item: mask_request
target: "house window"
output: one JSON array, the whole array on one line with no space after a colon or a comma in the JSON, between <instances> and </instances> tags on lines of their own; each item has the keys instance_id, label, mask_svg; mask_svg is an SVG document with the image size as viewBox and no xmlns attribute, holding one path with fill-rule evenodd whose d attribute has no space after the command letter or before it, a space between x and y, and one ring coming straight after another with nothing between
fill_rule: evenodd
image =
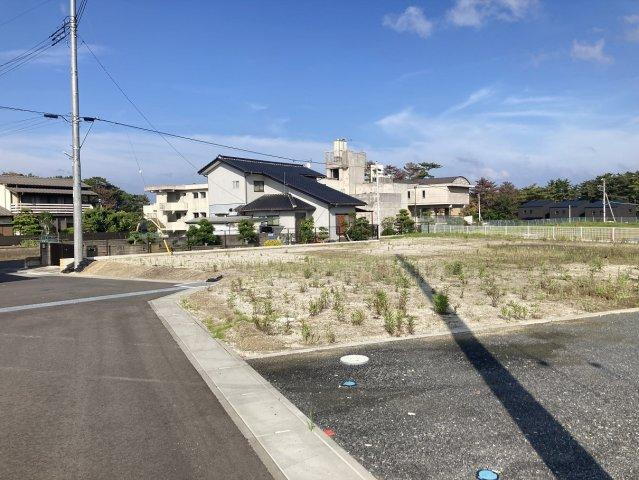
<instances>
[{"instance_id":1,"label":"house window","mask_svg":"<svg viewBox=\"0 0 639 480\"><path fill-rule=\"evenodd\" d=\"M425 190L422 190L422 198L425 198Z\"/></svg>"},{"instance_id":2,"label":"house window","mask_svg":"<svg viewBox=\"0 0 639 480\"><path fill-rule=\"evenodd\" d=\"M232 188L235 189L239 189L239 183L241 183L237 180L236 180L232 182Z\"/></svg>"},{"instance_id":3,"label":"house window","mask_svg":"<svg viewBox=\"0 0 639 480\"><path fill-rule=\"evenodd\" d=\"M264 181L257 181L257 180L253 182L254 186L254 192L264 192Z\"/></svg>"},{"instance_id":4,"label":"house window","mask_svg":"<svg viewBox=\"0 0 639 480\"><path fill-rule=\"evenodd\" d=\"M268 216L267 217L267 225L270 226L279 226L279 216L275 215L270 215Z\"/></svg>"},{"instance_id":5,"label":"house window","mask_svg":"<svg viewBox=\"0 0 639 480\"><path fill-rule=\"evenodd\" d=\"M193 192L193 198L197 199L198 197L199 199L199 195L198 192Z\"/></svg>"},{"instance_id":6,"label":"house window","mask_svg":"<svg viewBox=\"0 0 639 480\"><path fill-rule=\"evenodd\" d=\"M207 216L206 212L202 212L200 213L201 217L207 217Z\"/></svg>"},{"instance_id":7,"label":"house window","mask_svg":"<svg viewBox=\"0 0 639 480\"><path fill-rule=\"evenodd\" d=\"M411 192L409 191L407 192L408 198L409 200L411 197Z\"/></svg>"},{"instance_id":8,"label":"house window","mask_svg":"<svg viewBox=\"0 0 639 480\"><path fill-rule=\"evenodd\" d=\"M175 216L176 220L178 220L182 218L182 212L175 212Z\"/></svg>"},{"instance_id":9,"label":"house window","mask_svg":"<svg viewBox=\"0 0 639 480\"><path fill-rule=\"evenodd\" d=\"M199 218L200 214L197 212L194 213L194 218Z\"/></svg>"},{"instance_id":10,"label":"house window","mask_svg":"<svg viewBox=\"0 0 639 480\"><path fill-rule=\"evenodd\" d=\"M200 197L202 198L206 198L206 192L200 192Z\"/></svg>"},{"instance_id":11,"label":"house window","mask_svg":"<svg viewBox=\"0 0 639 480\"><path fill-rule=\"evenodd\" d=\"M339 168L331 168L330 171L330 178L335 179L339 179Z\"/></svg>"}]
</instances>

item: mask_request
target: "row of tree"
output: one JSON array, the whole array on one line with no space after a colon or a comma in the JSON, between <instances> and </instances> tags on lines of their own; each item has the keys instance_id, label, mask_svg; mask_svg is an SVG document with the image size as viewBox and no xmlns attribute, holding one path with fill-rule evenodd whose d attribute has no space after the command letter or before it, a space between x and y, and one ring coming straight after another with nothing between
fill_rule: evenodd
<instances>
[{"instance_id":1,"label":"row of tree","mask_svg":"<svg viewBox=\"0 0 639 480\"><path fill-rule=\"evenodd\" d=\"M542 199L546 200L559 201L575 199L598 200L602 198L601 187L605 179L608 194L611 200L628 202L639 203L639 171L614 174L608 173L575 185L568 179L557 179L551 180L544 186L535 184L520 188L509 182L498 184L486 178L481 178L476 182L470 204L463 213L467 215L478 216L478 198L481 197L481 208L482 218L486 220L511 219L516 218L520 205L531 200Z\"/></svg>"}]
</instances>

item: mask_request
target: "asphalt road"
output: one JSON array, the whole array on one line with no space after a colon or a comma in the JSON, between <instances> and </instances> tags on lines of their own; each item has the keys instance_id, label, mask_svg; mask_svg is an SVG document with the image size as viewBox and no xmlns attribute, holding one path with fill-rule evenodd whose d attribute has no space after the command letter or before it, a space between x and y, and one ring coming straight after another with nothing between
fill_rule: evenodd
<instances>
[{"instance_id":1,"label":"asphalt road","mask_svg":"<svg viewBox=\"0 0 639 480\"><path fill-rule=\"evenodd\" d=\"M0 314L0 479L271 479L257 456L146 302L163 294L147 294L140 296ZM152 282L131 282L61 277L20 278L0 272L0 307L162 288L172 285Z\"/></svg>"},{"instance_id":2,"label":"asphalt road","mask_svg":"<svg viewBox=\"0 0 639 480\"><path fill-rule=\"evenodd\" d=\"M639 472L639 315L631 314L527 327L501 334L465 335L399 342L359 348L256 360L250 363L321 427L334 429L337 441L375 475L384 479L472 479L479 468L489 467L502 472L502 479L638 479ZM339 357L347 353L360 353L370 356L370 365L350 372L340 365ZM351 376L359 383L357 388L342 388L339 383Z\"/></svg>"}]
</instances>

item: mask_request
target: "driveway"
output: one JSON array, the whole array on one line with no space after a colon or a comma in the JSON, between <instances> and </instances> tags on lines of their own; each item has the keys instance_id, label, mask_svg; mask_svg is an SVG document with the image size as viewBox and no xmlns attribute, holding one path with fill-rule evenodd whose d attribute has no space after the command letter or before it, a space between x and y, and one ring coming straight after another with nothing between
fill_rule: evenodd
<instances>
[{"instance_id":1,"label":"driveway","mask_svg":"<svg viewBox=\"0 0 639 480\"><path fill-rule=\"evenodd\" d=\"M312 416L321 427L335 430L334 439L374 474L383 479L472 479L479 468L489 467L502 472L502 479L639 479L639 353L639 314L627 314L593 319L532 326L501 334L461 335L406 341L358 348L253 360L251 364L305 413ZM370 356L369 366L349 372L340 365L339 357L347 353L358 353ZM351 376L359 383L356 388L340 387L340 383Z\"/></svg>"},{"instance_id":2,"label":"driveway","mask_svg":"<svg viewBox=\"0 0 639 480\"><path fill-rule=\"evenodd\" d=\"M12 269L6 264L0 282L0 478L59 479L198 479L267 479L271 477L250 446L146 302L168 293L156 291L173 288L173 284L150 282L117 281L72 277L19 277L6 273ZM42 302L50 303L44 308L9 309ZM106 300L95 299L107 295L113 296Z\"/></svg>"}]
</instances>

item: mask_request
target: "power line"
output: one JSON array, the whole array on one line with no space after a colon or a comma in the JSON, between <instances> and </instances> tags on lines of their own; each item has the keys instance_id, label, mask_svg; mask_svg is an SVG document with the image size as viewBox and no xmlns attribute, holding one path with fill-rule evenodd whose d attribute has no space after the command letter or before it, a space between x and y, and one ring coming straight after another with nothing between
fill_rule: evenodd
<instances>
[{"instance_id":1,"label":"power line","mask_svg":"<svg viewBox=\"0 0 639 480\"><path fill-rule=\"evenodd\" d=\"M314 162L310 160L302 160L294 158L266 153L214 142L171 133L158 130L151 122L148 118L124 91L120 85L108 71L104 65L94 53L86 42L82 38L83 43L101 68L121 93L147 123L152 128L146 128L120 122L112 121L96 117L97 120L112 124L158 134L171 146L174 151L195 168L197 168L176 149L165 137L171 137L228 149L274 158L296 162L325 163L321 162Z\"/></svg>"},{"instance_id":2,"label":"power line","mask_svg":"<svg viewBox=\"0 0 639 480\"><path fill-rule=\"evenodd\" d=\"M12 17L1 23L0 22L0 27L1 27L27 14L45 4L50 2L52 0L45 0L31 7Z\"/></svg>"}]
</instances>

